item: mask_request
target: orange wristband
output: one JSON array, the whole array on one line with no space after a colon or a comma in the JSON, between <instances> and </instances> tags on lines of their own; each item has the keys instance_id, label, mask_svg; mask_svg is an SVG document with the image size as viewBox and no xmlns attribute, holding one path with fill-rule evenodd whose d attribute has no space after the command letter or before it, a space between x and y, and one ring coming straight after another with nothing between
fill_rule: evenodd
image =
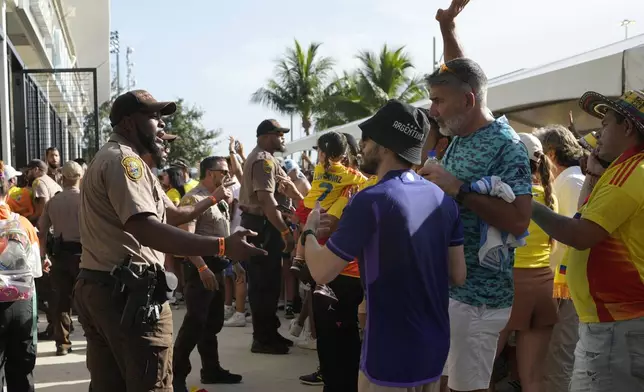
<instances>
[{"instance_id":1,"label":"orange wristband","mask_svg":"<svg viewBox=\"0 0 644 392\"><path fill-rule=\"evenodd\" d=\"M218 256L222 257L223 256L225 255L225 238L221 237L219 238L218 239L219 245L219 249Z\"/></svg>"},{"instance_id":2,"label":"orange wristband","mask_svg":"<svg viewBox=\"0 0 644 392\"><path fill-rule=\"evenodd\" d=\"M287 228L287 229L281 232L281 235L284 236L285 236L291 233L290 229Z\"/></svg>"},{"instance_id":3,"label":"orange wristband","mask_svg":"<svg viewBox=\"0 0 644 392\"><path fill-rule=\"evenodd\" d=\"M209 268L205 263L204 265L198 268L198 272L200 273L205 271Z\"/></svg>"},{"instance_id":4,"label":"orange wristband","mask_svg":"<svg viewBox=\"0 0 644 392\"><path fill-rule=\"evenodd\" d=\"M213 205L217 204L218 201L217 200L214 196L210 195L212 196L209 196L209 198L211 201Z\"/></svg>"}]
</instances>

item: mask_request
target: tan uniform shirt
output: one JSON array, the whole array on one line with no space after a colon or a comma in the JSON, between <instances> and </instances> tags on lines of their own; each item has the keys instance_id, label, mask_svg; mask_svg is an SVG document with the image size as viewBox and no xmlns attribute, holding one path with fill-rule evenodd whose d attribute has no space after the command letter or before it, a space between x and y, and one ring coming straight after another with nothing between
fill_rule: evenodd
<instances>
[{"instance_id":1,"label":"tan uniform shirt","mask_svg":"<svg viewBox=\"0 0 644 392\"><path fill-rule=\"evenodd\" d=\"M149 167L143 162L130 142L119 135L112 134L109 141L100 149L90 164L83 178L81 189L80 231L83 248L80 267L93 270L111 271L113 266L121 264L128 255L132 255L132 262L158 263L163 264L163 253L141 245L133 236L124 230L124 225L131 217L141 214L151 214L165 224L166 216L162 188Z\"/></svg>"},{"instance_id":2,"label":"tan uniform shirt","mask_svg":"<svg viewBox=\"0 0 644 392\"><path fill-rule=\"evenodd\" d=\"M248 156L243 168L244 174L244 180L241 185L239 201L242 210L248 213L258 215L264 215L261 208L256 191L267 191L275 193L276 199L279 205L286 205L286 198L277 192L276 175L287 176L273 155L257 146Z\"/></svg>"},{"instance_id":3,"label":"tan uniform shirt","mask_svg":"<svg viewBox=\"0 0 644 392\"><path fill-rule=\"evenodd\" d=\"M62 185L62 181L63 177L62 174L62 170L63 169L59 168L54 169L48 166L48 170L47 175L57 183Z\"/></svg>"},{"instance_id":4,"label":"tan uniform shirt","mask_svg":"<svg viewBox=\"0 0 644 392\"><path fill-rule=\"evenodd\" d=\"M50 177L46 175L44 175L34 180L32 185L33 197L35 199L43 198L47 202L56 194L63 191L62 190L61 186L57 183Z\"/></svg>"},{"instance_id":5,"label":"tan uniform shirt","mask_svg":"<svg viewBox=\"0 0 644 392\"><path fill-rule=\"evenodd\" d=\"M205 236L228 237L230 234L230 218L228 213L223 213L219 208L217 204L209 208L196 219L186 225L196 234ZM202 185L200 184L184 195L179 206L190 205L194 205L209 197L212 194Z\"/></svg>"},{"instance_id":6,"label":"tan uniform shirt","mask_svg":"<svg viewBox=\"0 0 644 392\"><path fill-rule=\"evenodd\" d=\"M53 197L46 205L39 222L39 228L48 228L53 226L53 233L55 237L62 236L63 242L80 242L80 223L79 219L80 211L80 190L77 188L67 188Z\"/></svg>"}]
</instances>

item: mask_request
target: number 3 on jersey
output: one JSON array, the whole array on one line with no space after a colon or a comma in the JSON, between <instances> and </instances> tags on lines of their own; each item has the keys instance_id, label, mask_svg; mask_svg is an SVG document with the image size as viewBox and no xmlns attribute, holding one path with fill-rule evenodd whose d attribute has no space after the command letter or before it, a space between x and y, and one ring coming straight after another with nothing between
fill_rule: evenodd
<instances>
[{"instance_id":1,"label":"number 3 on jersey","mask_svg":"<svg viewBox=\"0 0 644 392\"><path fill-rule=\"evenodd\" d=\"M333 185L327 182L323 182L319 184L320 188L324 189L324 191L317 200L320 201L320 202L324 200L326 200L325 199L333 189Z\"/></svg>"}]
</instances>

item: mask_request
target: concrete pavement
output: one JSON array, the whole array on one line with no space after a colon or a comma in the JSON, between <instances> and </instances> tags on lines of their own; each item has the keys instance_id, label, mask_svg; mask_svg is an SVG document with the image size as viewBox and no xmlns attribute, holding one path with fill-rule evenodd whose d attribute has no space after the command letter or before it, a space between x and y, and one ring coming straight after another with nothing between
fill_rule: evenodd
<instances>
[{"instance_id":1,"label":"concrete pavement","mask_svg":"<svg viewBox=\"0 0 644 392\"><path fill-rule=\"evenodd\" d=\"M305 350L294 347L289 355L275 356L253 354L249 351L252 337L252 327L248 325L242 328L224 328L219 335L219 347L222 366L234 373L244 375L243 383L238 385L219 385L203 386L199 384L200 359L196 349L192 352L191 360L193 369L188 381L188 387L202 387L208 391L229 392L246 392L250 391L277 392L289 391L296 392L318 392L323 388L300 385L298 376L313 372L317 367L317 355L315 351ZM50 341L38 343L38 356L35 370L36 390L48 392L84 392L88 390L90 377L85 365L85 355L86 343L79 323L75 321L75 331L72 336L73 352L63 357L55 356L55 344ZM175 333L179 330L185 311L181 306L173 311ZM282 335L287 336L287 321L282 320ZM44 318L42 315L39 331L45 328Z\"/></svg>"}]
</instances>

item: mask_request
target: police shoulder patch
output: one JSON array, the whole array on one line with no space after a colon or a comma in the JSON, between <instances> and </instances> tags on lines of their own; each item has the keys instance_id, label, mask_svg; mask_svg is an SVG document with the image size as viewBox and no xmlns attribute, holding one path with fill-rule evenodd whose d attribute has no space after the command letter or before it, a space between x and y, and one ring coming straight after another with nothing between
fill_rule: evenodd
<instances>
[{"instance_id":1,"label":"police shoulder patch","mask_svg":"<svg viewBox=\"0 0 644 392\"><path fill-rule=\"evenodd\" d=\"M269 159L265 159L263 162L263 168L264 172L268 174L273 172L274 165L273 161Z\"/></svg>"},{"instance_id":2,"label":"police shoulder patch","mask_svg":"<svg viewBox=\"0 0 644 392\"><path fill-rule=\"evenodd\" d=\"M124 169L125 174L130 180L134 181L138 181L142 178L143 174L143 164L142 160L138 157L134 156L127 156L122 159L121 163Z\"/></svg>"}]
</instances>

